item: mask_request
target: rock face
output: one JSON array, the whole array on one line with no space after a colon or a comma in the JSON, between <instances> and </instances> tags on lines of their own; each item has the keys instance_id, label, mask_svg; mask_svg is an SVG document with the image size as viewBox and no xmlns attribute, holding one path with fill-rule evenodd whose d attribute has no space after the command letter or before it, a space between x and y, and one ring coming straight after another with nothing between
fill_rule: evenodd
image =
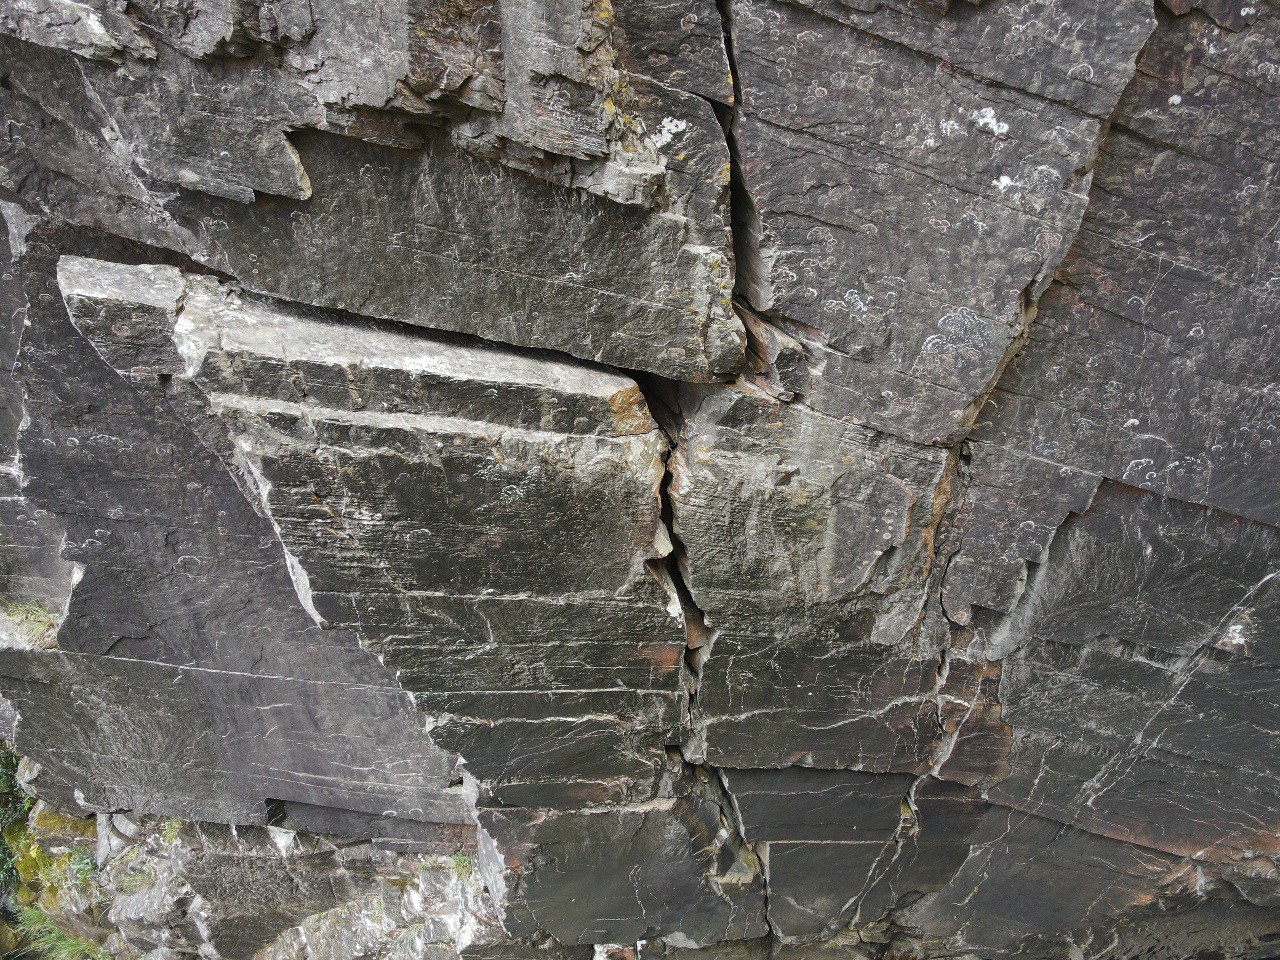
<instances>
[{"instance_id":1,"label":"rock face","mask_svg":"<svg viewBox=\"0 0 1280 960\"><path fill-rule=\"evenodd\" d=\"M1280 948L1280 499L1280 4L1153 0L387 0L15 0L0 11L0 298L8 321L0 338L0 733L22 756L21 787L39 801L3 833L20 882L3 909L124 960L935 960L1267 960Z\"/></svg>"}]
</instances>

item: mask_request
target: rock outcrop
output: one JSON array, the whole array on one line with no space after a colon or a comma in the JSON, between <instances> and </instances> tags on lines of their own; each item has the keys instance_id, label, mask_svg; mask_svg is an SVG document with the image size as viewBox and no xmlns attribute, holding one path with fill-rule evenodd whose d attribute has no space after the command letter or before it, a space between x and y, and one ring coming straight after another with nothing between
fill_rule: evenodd
<instances>
[{"instance_id":1,"label":"rock outcrop","mask_svg":"<svg viewBox=\"0 0 1280 960\"><path fill-rule=\"evenodd\" d=\"M0 339L0 734L22 756L0 864L15 935L87 958L191 960L1266 960L1280 951L1280 512L1280 4L1184 0L397 0L12 0L0 13L0 300L9 319Z\"/></svg>"}]
</instances>

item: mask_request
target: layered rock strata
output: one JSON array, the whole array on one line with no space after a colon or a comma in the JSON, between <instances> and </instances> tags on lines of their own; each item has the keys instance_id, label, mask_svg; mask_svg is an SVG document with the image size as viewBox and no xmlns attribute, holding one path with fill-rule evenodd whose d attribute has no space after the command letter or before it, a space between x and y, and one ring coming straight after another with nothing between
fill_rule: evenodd
<instances>
[{"instance_id":1,"label":"layered rock strata","mask_svg":"<svg viewBox=\"0 0 1280 960\"><path fill-rule=\"evenodd\" d=\"M1280 547L1276 511L1280 278L1280 9L1274 2L1033 0L475 0L354 4L333 0L17 0L0 13L0 213L4 217L0 720L36 804L7 836L22 884L8 907L127 960L447 960L1270 958L1280 940L1279 759L1273 709L1280 658Z\"/></svg>"}]
</instances>

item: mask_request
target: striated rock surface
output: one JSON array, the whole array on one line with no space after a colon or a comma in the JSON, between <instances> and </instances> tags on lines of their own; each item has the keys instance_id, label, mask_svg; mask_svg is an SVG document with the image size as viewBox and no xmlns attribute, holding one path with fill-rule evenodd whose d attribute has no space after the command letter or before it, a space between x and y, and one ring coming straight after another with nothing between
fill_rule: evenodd
<instances>
[{"instance_id":1,"label":"striated rock surface","mask_svg":"<svg viewBox=\"0 0 1280 960\"><path fill-rule=\"evenodd\" d=\"M1275 478L1280 471L1280 5L1199 0L387 0L13 0L0 11L0 362L0 734L24 760L4 760L0 949L154 960L1265 960L1280 952L1280 541Z\"/></svg>"}]
</instances>

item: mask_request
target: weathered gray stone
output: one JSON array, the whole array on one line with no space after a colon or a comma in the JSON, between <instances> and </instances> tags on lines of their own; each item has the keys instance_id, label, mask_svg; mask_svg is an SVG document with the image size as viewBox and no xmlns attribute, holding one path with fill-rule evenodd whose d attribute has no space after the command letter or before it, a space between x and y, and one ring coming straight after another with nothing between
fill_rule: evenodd
<instances>
[{"instance_id":1,"label":"weathered gray stone","mask_svg":"<svg viewBox=\"0 0 1280 960\"><path fill-rule=\"evenodd\" d=\"M122 59L126 50L140 57L153 57L156 51L124 13L124 3L113 0L102 2L79 2L75 0L16 0L0 12L0 31L24 40L68 50L82 57L105 60Z\"/></svg>"},{"instance_id":2,"label":"weathered gray stone","mask_svg":"<svg viewBox=\"0 0 1280 960\"><path fill-rule=\"evenodd\" d=\"M938 623L924 614L923 571L930 561L929 544L948 469L946 452L910 444L826 417L799 405L782 405L749 386L687 391L681 396L683 427L672 461L674 530L686 553L680 560L692 595L715 636L698 686L697 705L708 760L730 767L805 765L924 771L935 737Z\"/></svg>"},{"instance_id":3,"label":"weathered gray stone","mask_svg":"<svg viewBox=\"0 0 1280 960\"><path fill-rule=\"evenodd\" d=\"M254 0L21 1L0 12L0 211L7 225L0 304L0 732L27 753L16 778L42 798L26 821L25 898L122 960L941 960L1267 960L1280 937L1274 710L1280 602L1275 485L1279 7L1212 0L545 0Z\"/></svg>"},{"instance_id":4,"label":"weathered gray stone","mask_svg":"<svg viewBox=\"0 0 1280 960\"><path fill-rule=\"evenodd\" d=\"M876 4L809 3L815 10L773 0L744 0L732 4L735 48L745 98L735 134L751 215L743 225L746 235L745 290L754 307L792 322L811 342L818 374L804 397L821 411L911 439L930 443L955 439L973 419L977 404L1029 323L1033 304L1067 247L1084 211L1092 161L1105 117L1120 94L1131 63L1151 28L1149 6L1137 1L1106 7L1105 22L1094 5L994 3L945 23L912 2Z\"/></svg>"},{"instance_id":5,"label":"weathered gray stone","mask_svg":"<svg viewBox=\"0 0 1280 960\"><path fill-rule=\"evenodd\" d=\"M727 815L701 788L682 796L637 807L575 812L488 811L482 818L483 828L508 850L502 882L508 888L508 910L503 916L504 929L520 937L542 928L564 943L629 943L657 939L689 947L761 936L766 932L762 876L758 863L751 852L733 844L733 829L724 822Z\"/></svg>"},{"instance_id":6,"label":"weathered gray stone","mask_svg":"<svg viewBox=\"0 0 1280 960\"><path fill-rule=\"evenodd\" d=\"M742 326L729 309L732 274L722 203L728 184L728 153L710 107L697 98L660 130L662 106L637 85L638 109L655 111L651 139L678 155L649 165L680 180L657 190L671 209L648 210L637 202L626 205L469 158L438 135L414 138L412 152L313 134L284 138L287 127L318 124L314 104L295 95L299 82L253 64L222 65L199 62L130 79L126 72L80 68L71 56L10 43L11 91L4 94L21 121L19 137L9 144L8 183L19 189L34 185L25 175L35 166L67 187L40 191L40 202L79 222L103 227L103 202L117 205L120 228L133 238L174 248L208 265L237 275L252 289L301 301L524 345L556 349L576 356L693 380L732 376L743 360ZM177 190L180 186L249 201L259 192L298 198L305 208L265 196L250 205ZM254 108L238 112L199 92L215 86ZM615 271L619 260L653 267L639 275ZM104 142L99 131L118 127L131 139ZM243 143L252 160L224 149L228 141ZM614 178L604 169L576 186ZM160 120L172 114L183 116L183 127ZM103 196L86 203L84 189Z\"/></svg>"},{"instance_id":7,"label":"weathered gray stone","mask_svg":"<svg viewBox=\"0 0 1280 960\"><path fill-rule=\"evenodd\" d=\"M121 375L136 380L170 377L193 383L209 404L197 417L219 421L227 436L219 442L280 539L301 604L320 624L352 630L419 697L419 705L441 719L435 736L468 759L469 769L507 802L549 803L556 783L583 802L594 779L600 799L648 798L681 722L683 626L661 559L670 547L657 500L667 446L633 381L583 366L321 316L246 299L214 281L186 277L171 268L135 268L65 257L58 274L79 330ZM594 628L584 636L565 635L557 621L587 618ZM560 674L565 692L539 689ZM584 684L581 671L592 667L596 677ZM547 737L565 745L548 752ZM534 555L539 579L528 576Z\"/></svg>"}]
</instances>

